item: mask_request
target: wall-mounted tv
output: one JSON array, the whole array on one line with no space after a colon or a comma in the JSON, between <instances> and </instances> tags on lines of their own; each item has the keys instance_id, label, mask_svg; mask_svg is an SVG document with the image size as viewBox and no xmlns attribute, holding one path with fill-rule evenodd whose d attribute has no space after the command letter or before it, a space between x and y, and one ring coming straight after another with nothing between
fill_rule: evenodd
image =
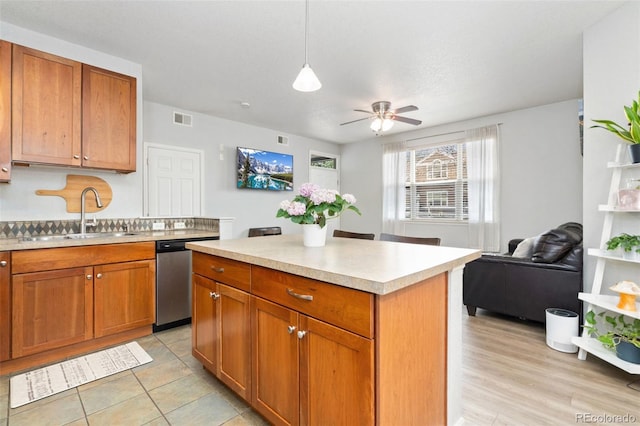
<instances>
[{"instance_id":1,"label":"wall-mounted tv","mask_svg":"<svg viewBox=\"0 0 640 426\"><path fill-rule=\"evenodd\" d=\"M293 155L241 147L237 147L237 188L257 189L277 191L293 191Z\"/></svg>"}]
</instances>

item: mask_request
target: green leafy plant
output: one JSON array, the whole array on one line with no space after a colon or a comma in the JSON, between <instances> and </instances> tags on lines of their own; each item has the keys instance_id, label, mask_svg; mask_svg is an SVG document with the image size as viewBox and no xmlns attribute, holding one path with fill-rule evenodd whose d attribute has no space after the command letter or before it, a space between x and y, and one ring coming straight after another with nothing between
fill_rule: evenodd
<instances>
[{"instance_id":1,"label":"green leafy plant","mask_svg":"<svg viewBox=\"0 0 640 426\"><path fill-rule=\"evenodd\" d=\"M606 242L607 250L614 250L620 247L626 252L629 253L633 251L640 253L640 235L632 235L625 233L623 233L613 237Z\"/></svg>"},{"instance_id":2,"label":"green leafy plant","mask_svg":"<svg viewBox=\"0 0 640 426\"><path fill-rule=\"evenodd\" d=\"M594 128L602 128L611 132L631 144L640 144L640 92L638 93L638 100L633 101L631 106L624 106L625 115L628 121L628 126L623 126L610 120L591 120L599 124L591 127Z\"/></svg>"},{"instance_id":3,"label":"green leafy plant","mask_svg":"<svg viewBox=\"0 0 640 426\"><path fill-rule=\"evenodd\" d=\"M613 350L620 341L625 341L632 344L636 347L640 349L640 319L635 319L629 318L624 315L615 316L609 315L606 310L597 314L592 310L586 313L584 329L592 336L602 343L605 348ZM598 327L598 318L602 318L607 326L608 330L602 332Z\"/></svg>"}]
</instances>

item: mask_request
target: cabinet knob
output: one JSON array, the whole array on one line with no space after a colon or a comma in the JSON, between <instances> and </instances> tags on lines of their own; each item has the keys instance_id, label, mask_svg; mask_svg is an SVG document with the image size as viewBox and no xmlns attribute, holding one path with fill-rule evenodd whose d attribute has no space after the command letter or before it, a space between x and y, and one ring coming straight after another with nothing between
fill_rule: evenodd
<instances>
[{"instance_id":1,"label":"cabinet knob","mask_svg":"<svg viewBox=\"0 0 640 426\"><path fill-rule=\"evenodd\" d=\"M6 267L8 263L6 262L8 261L3 260L1 261L0 262L0 267Z\"/></svg>"},{"instance_id":2,"label":"cabinet knob","mask_svg":"<svg viewBox=\"0 0 640 426\"><path fill-rule=\"evenodd\" d=\"M74 160L75 159L79 159L80 157L80 156L76 154L77 155L73 155Z\"/></svg>"},{"instance_id":3,"label":"cabinet knob","mask_svg":"<svg viewBox=\"0 0 640 426\"><path fill-rule=\"evenodd\" d=\"M87 274L86 277L87 280L90 280L94 277L90 274Z\"/></svg>"},{"instance_id":4,"label":"cabinet knob","mask_svg":"<svg viewBox=\"0 0 640 426\"><path fill-rule=\"evenodd\" d=\"M220 295L218 293L211 291L210 293L210 297L215 300L219 299Z\"/></svg>"},{"instance_id":5,"label":"cabinet knob","mask_svg":"<svg viewBox=\"0 0 640 426\"><path fill-rule=\"evenodd\" d=\"M223 273L224 272L224 268L222 267L217 267L212 265L211 268L214 271L219 273Z\"/></svg>"},{"instance_id":6,"label":"cabinet knob","mask_svg":"<svg viewBox=\"0 0 640 426\"><path fill-rule=\"evenodd\" d=\"M101 279L102 277L102 273L98 273L96 276L97 279Z\"/></svg>"},{"instance_id":7,"label":"cabinet knob","mask_svg":"<svg viewBox=\"0 0 640 426\"><path fill-rule=\"evenodd\" d=\"M307 332L302 330L297 332L297 336L300 340L301 339L305 336Z\"/></svg>"},{"instance_id":8,"label":"cabinet knob","mask_svg":"<svg viewBox=\"0 0 640 426\"><path fill-rule=\"evenodd\" d=\"M84 156L83 157L84 160L89 160L89 156L86 155Z\"/></svg>"},{"instance_id":9,"label":"cabinet knob","mask_svg":"<svg viewBox=\"0 0 640 426\"><path fill-rule=\"evenodd\" d=\"M4 173L8 172L8 168L6 167L2 167L2 172L6 172Z\"/></svg>"},{"instance_id":10,"label":"cabinet knob","mask_svg":"<svg viewBox=\"0 0 640 426\"><path fill-rule=\"evenodd\" d=\"M296 327L292 325L289 325L287 329L287 330L289 334L293 334L293 333L296 329Z\"/></svg>"}]
</instances>

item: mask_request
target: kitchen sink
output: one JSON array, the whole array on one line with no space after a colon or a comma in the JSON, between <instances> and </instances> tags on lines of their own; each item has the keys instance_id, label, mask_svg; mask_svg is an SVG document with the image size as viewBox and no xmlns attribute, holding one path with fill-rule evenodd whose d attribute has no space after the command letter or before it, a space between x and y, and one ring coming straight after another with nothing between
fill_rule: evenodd
<instances>
[{"instance_id":1,"label":"kitchen sink","mask_svg":"<svg viewBox=\"0 0 640 426\"><path fill-rule=\"evenodd\" d=\"M124 232L116 232L112 233L93 233L77 234L55 235L47 235L37 236L23 237L22 241L27 242L52 241L58 240L73 239L80 239L103 238L115 238L120 237L133 236L137 235L136 233Z\"/></svg>"}]
</instances>

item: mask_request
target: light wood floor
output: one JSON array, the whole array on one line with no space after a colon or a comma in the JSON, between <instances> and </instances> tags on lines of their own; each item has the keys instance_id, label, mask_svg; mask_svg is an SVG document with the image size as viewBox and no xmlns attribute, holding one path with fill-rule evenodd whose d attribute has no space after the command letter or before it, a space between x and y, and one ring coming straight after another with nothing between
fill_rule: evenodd
<instances>
[{"instance_id":1,"label":"light wood floor","mask_svg":"<svg viewBox=\"0 0 640 426\"><path fill-rule=\"evenodd\" d=\"M640 376L627 373L588 354L586 361L579 361L576 354L562 353L546 346L544 325L496 315L479 309L476 317L468 317L465 310L463 321L463 414L468 425L515 425L640 424Z\"/></svg>"}]
</instances>

